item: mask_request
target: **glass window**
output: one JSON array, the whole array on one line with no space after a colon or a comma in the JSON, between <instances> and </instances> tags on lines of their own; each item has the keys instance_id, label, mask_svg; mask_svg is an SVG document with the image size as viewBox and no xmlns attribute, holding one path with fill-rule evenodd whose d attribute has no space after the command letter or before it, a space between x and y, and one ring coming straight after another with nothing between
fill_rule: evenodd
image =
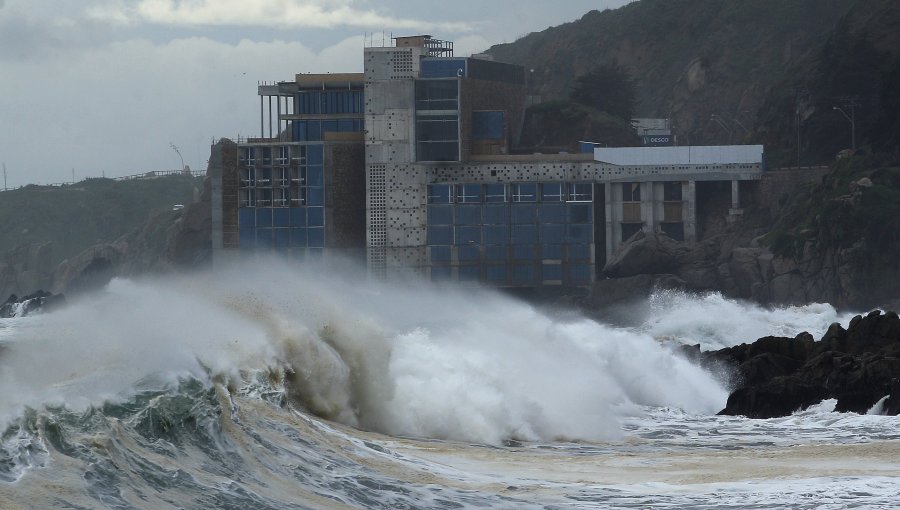
<instances>
[{"instance_id":1,"label":"glass window","mask_svg":"<svg viewBox=\"0 0 900 510\"><path fill-rule=\"evenodd\" d=\"M537 206L534 204L514 204L510 206L511 210L511 223L517 223L532 224L536 222L536 214Z\"/></svg>"},{"instance_id":2,"label":"glass window","mask_svg":"<svg viewBox=\"0 0 900 510\"><path fill-rule=\"evenodd\" d=\"M512 244L521 244L534 243L538 242L537 229L535 225L512 225Z\"/></svg>"},{"instance_id":3,"label":"glass window","mask_svg":"<svg viewBox=\"0 0 900 510\"><path fill-rule=\"evenodd\" d=\"M298 228L296 227L291 229L291 246L298 247L302 247L307 246L306 228Z\"/></svg>"},{"instance_id":4,"label":"glass window","mask_svg":"<svg viewBox=\"0 0 900 510\"><path fill-rule=\"evenodd\" d=\"M268 228L257 228L257 247L262 248L271 248L272 244L272 229Z\"/></svg>"},{"instance_id":5,"label":"glass window","mask_svg":"<svg viewBox=\"0 0 900 510\"><path fill-rule=\"evenodd\" d=\"M432 245L448 245L453 244L453 231L451 226L429 226L427 230L427 244Z\"/></svg>"},{"instance_id":6,"label":"glass window","mask_svg":"<svg viewBox=\"0 0 900 510\"><path fill-rule=\"evenodd\" d=\"M457 187L457 193L456 197L458 202L463 203L480 203L481 199L481 185L477 184L459 184Z\"/></svg>"},{"instance_id":7,"label":"glass window","mask_svg":"<svg viewBox=\"0 0 900 510\"><path fill-rule=\"evenodd\" d=\"M416 146L418 161L457 161L459 157L458 143L455 141L450 142L418 142Z\"/></svg>"},{"instance_id":8,"label":"glass window","mask_svg":"<svg viewBox=\"0 0 900 510\"><path fill-rule=\"evenodd\" d=\"M305 208L298 207L290 209L291 217L291 226L306 226L306 217L307 209Z\"/></svg>"},{"instance_id":9,"label":"glass window","mask_svg":"<svg viewBox=\"0 0 900 510\"><path fill-rule=\"evenodd\" d=\"M421 79L415 81L415 88L416 110L456 110L458 106L457 102L458 94L458 80L425 80Z\"/></svg>"},{"instance_id":10,"label":"glass window","mask_svg":"<svg viewBox=\"0 0 900 510\"><path fill-rule=\"evenodd\" d=\"M547 203L540 205L540 220L544 223L565 223L565 204L559 203Z\"/></svg>"},{"instance_id":11,"label":"glass window","mask_svg":"<svg viewBox=\"0 0 900 510\"><path fill-rule=\"evenodd\" d=\"M590 243L592 240L592 225L588 224L569 224L567 227L567 235L566 239L568 243Z\"/></svg>"},{"instance_id":12,"label":"glass window","mask_svg":"<svg viewBox=\"0 0 900 510\"><path fill-rule=\"evenodd\" d=\"M240 187L250 187L255 186L255 168L251 167L241 167Z\"/></svg>"},{"instance_id":13,"label":"glass window","mask_svg":"<svg viewBox=\"0 0 900 510\"><path fill-rule=\"evenodd\" d=\"M461 262L469 262L478 261L480 258L480 253L479 246L475 245L462 245L458 247L458 260Z\"/></svg>"},{"instance_id":14,"label":"glass window","mask_svg":"<svg viewBox=\"0 0 900 510\"><path fill-rule=\"evenodd\" d=\"M534 245L530 244L525 245L512 245L512 258L515 260L532 260L537 258L537 251Z\"/></svg>"},{"instance_id":15,"label":"glass window","mask_svg":"<svg viewBox=\"0 0 900 510\"><path fill-rule=\"evenodd\" d=\"M255 226L256 208L248 207L246 208L239 208L239 226L242 228L246 226Z\"/></svg>"},{"instance_id":16,"label":"glass window","mask_svg":"<svg viewBox=\"0 0 900 510\"><path fill-rule=\"evenodd\" d=\"M544 244L542 247L542 258L550 260L561 260L563 257L563 245L559 244Z\"/></svg>"},{"instance_id":17,"label":"glass window","mask_svg":"<svg viewBox=\"0 0 900 510\"><path fill-rule=\"evenodd\" d=\"M256 188L256 200L257 206L262 207L268 207L272 205L272 188Z\"/></svg>"},{"instance_id":18,"label":"glass window","mask_svg":"<svg viewBox=\"0 0 900 510\"><path fill-rule=\"evenodd\" d=\"M258 208L256 216L256 227L272 227L272 208Z\"/></svg>"},{"instance_id":19,"label":"glass window","mask_svg":"<svg viewBox=\"0 0 900 510\"><path fill-rule=\"evenodd\" d=\"M307 220L309 226L324 226L324 207L308 207L307 210Z\"/></svg>"},{"instance_id":20,"label":"glass window","mask_svg":"<svg viewBox=\"0 0 900 510\"><path fill-rule=\"evenodd\" d=\"M239 230L239 243L242 248L252 248L256 246L256 229L253 227L249 227L241 226Z\"/></svg>"},{"instance_id":21,"label":"glass window","mask_svg":"<svg viewBox=\"0 0 900 510\"><path fill-rule=\"evenodd\" d=\"M548 280L553 281L561 281L563 278L562 264L542 264L542 279L546 281Z\"/></svg>"},{"instance_id":22,"label":"glass window","mask_svg":"<svg viewBox=\"0 0 900 510\"><path fill-rule=\"evenodd\" d=\"M286 248L290 246L290 228L277 228L273 229L274 233L274 246L277 248Z\"/></svg>"},{"instance_id":23,"label":"glass window","mask_svg":"<svg viewBox=\"0 0 900 510\"><path fill-rule=\"evenodd\" d=\"M487 281L491 283L498 284L503 284L507 283L507 266L503 265L490 265L485 267L485 273Z\"/></svg>"},{"instance_id":24,"label":"glass window","mask_svg":"<svg viewBox=\"0 0 900 510\"><path fill-rule=\"evenodd\" d=\"M308 240L308 247L324 247L324 228L320 227L315 227L313 228L308 228L307 232Z\"/></svg>"},{"instance_id":25,"label":"glass window","mask_svg":"<svg viewBox=\"0 0 900 510\"><path fill-rule=\"evenodd\" d=\"M682 182L664 182L664 201L682 201Z\"/></svg>"},{"instance_id":26,"label":"glass window","mask_svg":"<svg viewBox=\"0 0 900 510\"><path fill-rule=\"evenodd\" d=\"M569 244L567 247L567 260L571 261L576 260L580 260L589 261L591 257L591 250L589 244Z\"/></svg>"},{"instance_id":27,"label":"glass window","mask_svg":"<svg viewBox=\"0 0 900 510\"><path fill-rule=\"evenodd\" d=\"M273 226L278 227L286 227L290 226L290 209L284 208L276 208L272 210L273 218Z\"/></svg>"},{"instance_id":28,"label":"glass window","mask_svg":"<svg viewBox=\"0 0 900 510\"><path fill-rule=\"evenodd\" d=\"M512 265L513 282L517 284L532 284L535 280L535 269L533 265Z\"/></svg>"},{"instance_id":29,"label":"glass window","mask_svg":"<svg viewBox=\"0 0 900 510\"><path fill-rule=\"evenodd\" d=\"M592 222L592 204L587 203L585 204L571 204L567 204L567 219L569 223L588 223Z\"/></svg>"},{"instance_id":30,"label":"glass window","mask_svg":"<svg viewBox=\"0 0 900 510\"><path fill-rule=\"evenodd\" d=\"M485 202L491 203L506 202L506 185L502 184L486 184L485 187Z\"/></svg>"},{"instance_id":31,"label":"glass window","mask_svg":"<svg viewBox=\"0 0 900 510\"><path fill-rule=\"evenodd\" d=\"M275 149L277 150L276 155L276 164L281 165L287 165L289 159L290 151L288 146L280 146Z\"/></svg>"},{"instance_id":32,"label":"glass window","mask_svg":"<svg viewBox=\"0 0 900 510\"><path fill-rule=\"evenodd\" d=\"M460 205L456 207L456 218L455 220L456 224L465 225L480 225L482 222L481 214L483 208L479 205Z\"/></svg>"},{"instance_id":33,"label":"glass window","mask_svg":"<svg viewBox=\"0 0 900 510\"><path fill-rule=\"evenodd\" d=\"M567 270L569 283L572 284L585 285L591 283L591 265L578 264L576 265L569 265Z\"/></svg>"},{"instance_id":34,"label":"glass window","mask_svg":"<svg viewBox=\"0 0 900 510\"><path fill-rule=\"evenodd\" d=\"M307 146L307 163L310 165L323 165L323 145L318 144L315 144Z\"/></svg>"},{"instance_id":35,"label":"glass window","mask_svg":"<svg viewBox=\"0 0 900 510\"><path fill-rule=\"evenodd\" d=\"M508 225L491 225L484 227L484 240L485 244L505 244L509 243L509 229Z\"/></svg>"},{"instance_id":36,"label":"glass window","mask_svg":"<svg viewBox=\"0 0 900 510\"><path fill-rule=\"evenodd\" d=\"M324 195L323 188L319 187L314 188L310 186L307 191L306 203L311 206L319 206L324 205Z\"/></svg>"},{"instance_id":37,"label":"glass window","mask_svg":"<svg viewBox=\"0 0 900 510\"><path fill-rule=\"evenodd\" d=\"M270 186L272 178L272 167L265 167L258 170L258 185L265 186Z\"/></svg>"},{"instance_id":38,"label":"glass window","mask_svg":"<svg viewBox=\"0 0 900 510\"><path fill-rule=\"evenodd\" d=\"M505 261L508 257L508 249L507 245L488 245L484 247L485 260L492 261Z\"/></svg>"},{"instance_id":39,"label":"glass window","mask_svg":"<svg viewBox=\"0 0 900 510\"><path fill-rule=\"evenodd\" d=\"M537 183L520 183L520 184L511 184L512 202L535 202L537 199Z\"/></svg>"},{"instance_id":40,"label":"glass window","mask_svg":"<svg viewBox=\"0 0 900 510\"><path fill-rule=\"evenodd\" d=\"M641 202L641 196L640 183L629 183L625 182L627 183L622 183L622 188L623 196L622 200L625 202Z\"/></svg>"},{"instance_id":41,"label":"glass window","mask_svg":"<svg viewBox=\"0 0 900 510\"><path fill-rule=\"evenodd\" d=\"M428 203L435 204L447 204L451 203L452 196L451 192L452 186L447 184L428 185Z\"/></svg>"},{"instance_id":42,"label":"glass window","mask_svg":"<svg viewBox=\"0 0 900 510\"><path fill-rule=\"evenodd\" d=\"M262 148L262 159L264 165L272 165L272 155L273 149L270 145Z\"/></svg>"},{"instance_id":43,"label":"glass window","mask_svg":"<svg viewBox=\"0 0 900 510\"><path fill-rule=\"evenodd\" d=\"M451 260L451 246L433 246L429 248L430 254L430 259L432 263L449 263Z\"/></svg>"},{"instance_id":44,"label":"glass window","mask_svg":"<svg viewBox=\"0 0 900 510\"><path fill-rule=\"evenodd\" d=\"M480 280L480 266L474 265L468 266L461 266L458 268L459 282L476 282Z\"/></svg>"},{"instance_id":45,"label":"glass window","mask_svg":"<svg viewBox=\"0 0 900 510\"><path fill-rule=\"evenodd\" d=\"M436 282L443 281L450 281L452 277L452 268L448 266L440 267L442 266L430 267L430 272L431 280Z\"/></svg>"},{"instance_id":46,"label":"glass window","mask_svg":"<svg viewBox=\"0 0 900 510\"><path fill-rule=\"evenodd\" d=\"M568 201L579 202L585 201L588 202L593 200L592 183L569 183L569 192Z\"/></svg>"},{"instance_id":47,"label":"glass window","mask_svg":"<svg viewBox=\"0 0 900 510\"><path fill-rule=\"evenodd\" d=\"M561 224L541 224L541 241L544 243L549 243L560 244L564 242L565 234L565 226Z\"/></svg>"},{"instance_id":48,"label":"glass window","mask_svg":"<svg viewBox=\"0 0 900 510\"><path fill-rule=\"evenodd\" d=\"M509 224L509 218L508 207L505 205L484 205L484 224Z\"/></svg>"},{"instance_id":49,"label":"glass window","mask_svg":"<svg viewBox=\"0 0 900 510\"><path fill-rule=\"evenodd\" d=\"M564 189L562 183L543 183L541 186L541 198L543 202L560 202L564 200Z\"/></svg>"},{"instance_id":50,"label":"glass window","mask_svg":"<svg viewBox=\"0 0 900 510\"><path fill-rule=\"evenodd\" d=\"M305 184L308 186L320 187L323 186L323 166L311 166L307 167L306 172L306 180Z\"/></svg>"},{"instance_id":51,"label":"glass window","mask_svg":"<svg viewBox=\"0 0 900 510\"><path fill-rule=\"evenodd\" d=\"M433 205L428 207L428 225L449 225L453 223L453 208L450 206L437 206Z\"/></svg>"},{"instance_id":52,"label":"glass window","mask_svg":"<svg viewBox=\"0 0 900 510\"><path fill-rule=\"evenodd\" d=\"M465 226L458 226L455 230L456 233L455 244L461 245L468 244L481 244L481 227Z\"/></svg>"}]
</instances>

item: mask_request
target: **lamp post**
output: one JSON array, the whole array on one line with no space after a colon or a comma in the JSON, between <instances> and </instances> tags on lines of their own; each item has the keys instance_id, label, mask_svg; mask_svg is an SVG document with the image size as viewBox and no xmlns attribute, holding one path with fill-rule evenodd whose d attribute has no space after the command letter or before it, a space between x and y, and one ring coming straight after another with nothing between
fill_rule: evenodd
<instances>
[{"instance_id":1,"label":"lamp post","mask_svg":"<svg viewBox=\"0 0 900 510\"><path fill-rule=\"evenodd\" d=\"M170 142L170 146L176 153L179 157L181 161L181 170L184 171L184 167L185 169L183 158L181 154L179 149L174 143Z\"/></svg>"},{"instance_id":2,"label":"lamp post","mask_svg":"<svg viewBox=\"0 0 900 510\"><path fill-rule=\"evenodd\" d=\"M842 109L834 105L833 110L839 111L851 124L851 147L854 152L856 150L855 131L855 108L853 103L849 103L851 115L849 115Z\"/></svg>"}]
</instances>

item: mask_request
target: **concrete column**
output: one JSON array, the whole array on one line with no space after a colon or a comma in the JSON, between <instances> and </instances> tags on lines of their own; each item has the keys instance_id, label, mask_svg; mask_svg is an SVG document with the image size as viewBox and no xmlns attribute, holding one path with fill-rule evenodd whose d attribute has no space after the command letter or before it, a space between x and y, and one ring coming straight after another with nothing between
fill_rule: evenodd
<instances>
[{"instance_id":1,"label":"concrete column","mask_svg":"<svg viewBox=\"0 0 900 510\"><path fill-rule=\"evenodd\" d=\"M606 260L609 261L612 255L613 250L617 245L617 243L614 244L615 236L615 228L618 223L615 218L616 207L614 206L613 191L613 186L621 186L620 184L608 183L604 183L605 205L605 226L606 244L605 248L606 254Z\"/></svg>"},{"instance_id":2,"label":"concrete column","mask_svg":"<svg viewBox=\"0 0 900 510\"><path fill-rule=\"evenodd\" d=\"M731 181L732 201L732 209L740 209L739 185L739 181L734 180Z\"/></svg>"},{"instance_id":3,"label":"concrete column","mask_svg":"<svg viewBox=\"0 0 900 510\"><path fill-rule=\"evenodd\" d=\"M655 209L654 182L645 182L641 184L641 216L644 223L643 229L645 233L650 233L655 232L656 218Z\"/></svg>"},{"instance_id":4,"label":"concrete column","mask_svg":"<svg viewBox=\"0 0 900 510\"><path fill-rule=\"evenodd\" d=\"M264 117L264 97L260 94L260 138L265 138Z\"/></svg>"},{"instance_id":5,"label":"concrete column","mask_svg":"<svg viewBox=\"0 0 900 510\"><path fill-rule=\"evenodd\" d=\"M689 181L683 184L682 193L683 206L682 207L682 217L685 241L689 243L695 243L697 239L696 218L696 181Z\"/></svg>"}]
</instances>

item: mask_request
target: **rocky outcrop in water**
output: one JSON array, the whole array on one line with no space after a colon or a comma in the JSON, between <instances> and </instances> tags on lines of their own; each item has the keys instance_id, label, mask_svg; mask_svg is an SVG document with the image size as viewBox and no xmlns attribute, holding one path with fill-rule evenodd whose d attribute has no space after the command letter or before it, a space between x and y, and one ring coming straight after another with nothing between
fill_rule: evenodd
<instances>
[{"instance_id":1,"label":"rocky outcrop in water","mask_svg":"<svg viewBox=\"0 0 900 510\"><path fill-rule=\"evenodd\" d=\"M802 333L795 338L765 337L753 343L702 353L694 351L693 355L706 367L719 369L726 368L733 374L733 390L721 414L763 418L785 416L826 399L837 399L836 411L865 413L884 397L890 396L883 404L883 414L900 415L900 317L895 313L876 310L865 316L856 316L845 329L835 322L817 343L809 333Z\"/></svg>"},{"instance_id":2,"label":"rocky outcrop in water","mask_svg":"<svg viewBox=\"0 0 900 510\"><path fill-rule=\"evenodd\" d=\"M41 290L31 294L20 298L14 294L10 295L8 299L2 304L0 304L0 318L20 317L33 314L40 311L48 311L64 304L66 300L64 295L60 294L54 294Z\"/></svg>"}]
</instances>

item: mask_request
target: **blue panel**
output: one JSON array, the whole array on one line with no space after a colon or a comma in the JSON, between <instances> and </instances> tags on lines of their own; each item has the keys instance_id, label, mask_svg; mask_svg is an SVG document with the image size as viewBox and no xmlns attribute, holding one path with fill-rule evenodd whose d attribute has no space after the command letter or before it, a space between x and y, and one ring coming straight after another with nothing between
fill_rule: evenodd
<instances>
[{"instance_id":1,"label":"blue panel","mask_svg":"<svg viewBox=\"0 0 900 510\"><path fill-rule=\"evenodd\" d=\"M484 240L485 244L505 244L509 243L509 225L492 225L484 227Z\"/></svg>"},{"instance_id":2,"label":"blue panel","mask_svg":"<svg viewBox=\"0 0 900 510\"><path fill-rule=\"evenodd\" d=\"M503 284L507 283L508 279L507 274L507 266L503 265L497 266L486 266L485 270L486 280L491 283L498 284Z\"/></svg>"},{"instance_id":3,"label":"blue panel","mask_svg":"<svg viewBox=\"0 0 900 510\"><path fill-rule=\"evenodd\" d=\"M472 135L473 139L504 139L504 113L501 111L474 111L472 114Z\"/></svg>"},{"instance_id":4,"label":"blue panel","mask_svg":"<svg viewBox=\"0 0 900 510\"><path fill-rule=\"evenodd\" d=\"M532 224L536 222L536 216L537 206L533 204L513 204L511 207L511 223Z\"/></svg>"},{"instance_id":5,"label":"blue panel","mask_svg":"<svg viewBox=\"0 0 900 510\"><path fill-rule=\"evenodd\" d=\"M306 141L321 141L322 139L321 121L315 120L306 121Z\"/></svg>"},{"instance_id":6,"label":"blue panel","mask_svg":"<svg viewBox=\"0 0 900 510\"><path fill-rule=\"evenodd\" d=\"M307 129L307 125L306 121L292 121L292 141L308 141Z\"/></svg>"},{"instance_id":7,"label":"blue panel","mask_svg":"<svg viewBox=\"0 0 900 510\"><path fill-rule=\"evenodd\" d=\"M442 267L439 266L431 268L431 281L447 281L451 280L452 274L452 268L448 266Z\"/></svg>"},{"instance_id":8,"label":"blue panel","mask_svg":"<svg viewBox=\"0 0 900 510\"><path fill-rule=\"evenodd\" d=\"M427 232L427 245L447 245L452 244L453 236L453 232L452 227L446 226L429 226Z\"/></svg>"},{"instance_id":9,"label":"blue panel","mask_svg":"<svg viewBox=\"0 0 900 510\"><path fill-rule=\"evenodd\" d=\"M295 228L297 227L291 229L291 245L295 247L303 247L307 246L307 237L305 228Z\"/></svg>"},{"instance_id":10,"label":"blue panel","mask_svg":"<svg viewBox=\"0 0 900 510\"><path fill-rule=\"evenodd\" d=\"M506 191L506 184L487 184L485 187L485 202L494 203L504 202L507 200Z\"/></svg>"},{"instance_id":11,"label":"blue panel","mask_svg":"<svg viewBox=\"0 0 900 510\"><path fill-rule=\"evenodd\" d=\"M556 280L561 281L563 278L562 264L543 264L542 267L542 280Z\"/></svg>"},{"instance_id":12,"label":"blue panel","mask_svg":"<svg viewBox=\"0 0 900 510\"><path fill-rule=\"evenodd\" d=\"M478 225L482 223L481 212L482 214L482 209L480 205L459 205L456 209L456 216L455 223L461 225Z\"/></svg>"},{"instance_id":13,"label":"blue panel","mask_svg":"<svg viewBox=\"0 0 900 510\"><path fill-rule=\"evenodd\" d=\"M541 224L541 240L543 243L562 244L565 240L565 229L564 225L554 224Z\"/></svg>"},{"instance_id":14,"label":"blue panel","mask_svg":"<svg viewBox=\"0 0 900 510\"><path fill-rule=\"evenodd\" d=\"M278 228L274 230L274 246L277 248L285 248L289 247L290 243L290 228Z\"/></svg>"},{"instance_id":15,"label":"blue panel","mask_svg":"<svg viewBox=\"0 0 900 510\"><path fill-rule=\"evenodd\" d=\"M465 59L429 58L421 59L419 78L449 78L462 77L466 75L466 63Z\"/></svg>"},{"instance_id":16,"label":"blue panel","mask_svg":"<svg viewBox=\"0 0 900 510\"><path fill-rule=\"evenodd\" d=\"M313 228L307 228L308 246L311 247L324 247L324 228L318 227Z\"/></svg>"},{"instance_id":17,"label":"blue panel","mask_svg":"<svg viewBox=\"0 0 900 510\"><path fill-rule=\"evenodd\" d=\"M533 202L537 201L537 196L538 190L537 183L523 183L519 184L515 184L511 185L511 197L513 202Z\"/></svg>"},{"instance_id":18,"label":"blue panel","mask_svg":"<svg viewBox=\"0 0 900 510\"><path fill-rule=\"evenodd\" d=\"M593 221L592 214L592 206L588 203L570 203L567 204L568 218L567 217L569 223L590 223Z\"/></svg>"},{"instance_id":19,"label":"blue panel","mask_svg":"<svg viewBox=\"0 0 900 510\"><path fill-rule=\"evenodd\" d=\"M272 245L272 229L268 228L261 228L257 230L257 246L261 248L270 248Z\"/></svg>"},{"instance_id":20,"label":"blue panel","mask_svg":"<svg viewBox=\"0 0 900 510\"><path fill-rule=\"evenodd\" d=\"M591 283L591 265L570 265L567 269L568 282L566 283L573 284L585 285Z\"/></svg>"},{"instance_id":21,"label":"blue panel","mask_svg":"<svg viewBox=\"0 0 900 510\"><path fill-rule=\"evenodd\" d=\"M481 185L477 184L462 184L457 186L457 202L462 203L481 203Z\"/></svg>"},{"instance_id":22,"label":"blue panel","mask_svg":"<svg viewBox=\"0 0 900 510\"><path fill-rule=\"evenodd\" d=\"M239 227L250 226L255 226L255 218L256 208L239 208Z\"/></svg>"},{"instance_id":23,"label":"blue panel","mask_svg":"<svg viewBox=\"0 0 900 510\"><path fill-rule=\"evenodd\" d=\"M512 225L512 244L521 244L536 243L538 240L537 226L533 225Z\"/></svg>"},{"instance_id":24,"label":"blue panel","mask_svg":"<svg viewBox=\"0 0 900 510\"><path fill-rule=\"evenodd\" d=\"M534 245L530 244L525 245L513 245L512 250L512 258L515 260L534 260L537 256L537 251Z\"/></svg>"},{"instance_id":25,"label":"blue panel","mask_svg":"<svg viewBox=\"0 0 900 510\"><path fill-rule=\"evenodd\" d=\"M440 205L438 206L428 206L428 220L427 218L428 225L448 225L453 223L453 210L452 206Z\"/></svg>"},{"instance_id":26,"label":"blue panel","mask_svg":"<svg viewBox=\"0 0 900 510\"><path fill-rule=\"evenodd\" d=\"M570 243L579 243L586 244L592 242L592 233L593 227L589 224L571 224L567 226L566 241Z\"/></svg>"},{"instance_id":27,"label":"blue panel","mask_svg":"<svg viewBox=\"0 0 900 510\"><path fill-rule=\"evenodd\" d=\"M458 260L461 262L467 262L478 261L480 258L480 251L478 245L462 245L458 247Z\"/></svg>"},{"instance_id":28,"label":"blue panel","mask_svg":"<svg viewBox=\"0 0 900 510\"><path fill-rule=\"evenodd\" d=\"M506 244L502 245L488 245L484 247L485 260L497 262L497 260L501 262L507 260L508 256L508 248Z\"/></svg>"},{"instance_id":29,"label":"blue panel","mask_svg":"<svg viewBox=\"0 0 900 510\"><path fill-rule=\"evenodd\" d=\"M315 144L307 146L307 163L310 165L323 165L323 145L319 144Z\"/></svg>"},{"instance_id":30,"label":"blue panel","mask_svg":"<svg viewBox=\"0 0 900 510\"><path fill-rule=\"evenodd\" d=\"M561 260L563 257L563 245L559 244L544 244L542 247L542 259L556 259Z\"/></svg>"},{"instance_id":31,"label":"blue panel","mask_svg":"<svg viewBox=\"0 0 900 510\"><path fill-rule=\"evenodd\" d=\"M459 281L464 282L476 282L480 280L480 266L475 265L473 266L460 266L458 269Z\"/></svg>"},{"instance_id":32,"label":"blue panel","mask_svg":"<svg viewBox=\"0 0 900 510\"><path fill-rule=\"evenodd\" d=\"M585 153L589 153L593 154L595 148L600 146L600 143L584 142L580 142L580 152Z\"/></svg>"},{"instance_id":33,"label":"blue panel","mask_svg":"<svg viewBox=\"0 0 900 510\"><path fill-rule=\"evenodd\" d=\"M309 166L307 169L307 179L306 186L319 187L323 186L323 168L320 164L315 166Z\"/></svg>"},{"instance_id":34,"label":"blue panel","mask_svg":"<svg viewBox=\"0 0 900 510\"><path fill-rule=\"evenodd\" d=\"M460 226L455 229L456 234L455 243L459 245L468 244L481 244L481 226Z\"/></svg>"},{"instance_id":35,"label":"blue panel","mask_svg":"<svg viewBox=\"0 0 900 510\"><path fill-rule=\"evenodd\" d=\"M255 224L259 227L270 227L272 224L272 208L258 208L257 210L256 219L257 223Z\"/></svg>"},{"instance_id":36,"label":"blue panel","mask_svg":"<svg viewBox=\"0 0 900 510\"><path fill-rule=\"evenodd\" d=\"M306 215L307 211L306 208L300 207L289 209L291 216L291 226L306 226Z\"/></svg>"},{"instance_id":37,"label":"blue panel","mask_svg":"<svg viewBox=\"0 0 900 510\"><path fill-rule=\"evenodd\" d=\"M484 224L509 224L509 213L508 207L504 204L500 204L496 205L484 205Z\"/></svg>"},{"instance_id":38,"label":"blue panel","mask_svg":"<svg viewBox=\"0 0 900 510\"><path fill-rule=\"evenodd\" d=\"M543 183L541 186L541 200L544 202L559 202L563 201L565 196L563 183Z\"/></svg>"},{"instance_id":39,"label":"blue panel","mask_svg":"<svg viewBox=\"0 0 900 510\"><path fill-rule=\"evenodd\" d=\"M338 131L338 124L337 120L324 120L322 123L322 129L323 133L326 132L334 132Z\"/></svg>"},{"instance_id":40,"label":"blue panel","mask_svg":"<svg viewBox=\"0 0 900 510\"><path fill-rule=\"evenodd\" d=\"M449 204L452 200L451 185L447 184L428 185L428 203L433 204Z\"/></svg>"},{"instance_id":41,"label":"blue panel","mask_svg":"<svg viewBox=\"0 0 900 510\"><path fill-rule=\"evenodd\" d=\"M308 207L307 210L307 220L309 226L324 226L324 208L320 207Z\"/></svg>"},{"instance_id":42,"label":"blue panel","mask_svg":"<svg viewBox=\"0 0 900 510\"><path fill-rule=\"evenodd\" d=\"M253 227L244 227L242 226L239 230L239 241L241 248L252 248L256 246L256 229Z\"/></svg>"},{"instance_id":43,"label":"blue panel","mask_svg":"<svg viewBox=\"0 0 900 510\"><path fill-rule=\"evenodd\" d=\"M513 283L520 284L532 284L536 281L535 269L533 265L514 265L512 268Z\"/></svg>"},{"instance_id":44,"label":"blue panel","mask_svg":"<svg viewBox=\"0 0 900 510\"><path fill-rule=\"evenodd\" d=\"M544 223L565 223L565 204L559 203L550 203L548 204L541 204L539 213L541 222Z\"/></svg>"},{"instance_id":45,"label":"blue panel","mask_svg":"<svg viewBox=\"0 0 900 510\"><path fill-rule=\"evenodd\" d=\"M307 201L306 203L310 206L320 206L324 205L324 195L323 188L319 187L311 187L307 189Z\"/></svg>"},{"instance_id":46,"label":"blue panel","mask_svg":"<svg viewBox=\"0 0 900 510\"><path fill-rule=\"evenodd\" d=\"M290 224L290 209L286 208L273 208L273 226L278 227L288 227Z\"/></svg>"},{"instance_id":47,"label":"blue panel","mask_svg":"<svg viewBox=\"0 0 900 510\"><path fill-rule=\"evenodd\" d=\"M451 260L451 246L431 246L430 249L430 259L432 263L449 263Z\"/></svg>"},{"instance_id":48,"label":"blue panel","mask_svg":"<svg viewBox=\"0 0 900 510\"><path fill-rule=\"evenodd\" d=\"M590 244L571 244L567 246L567 260L570 261L578 260L583 261L590 261L591 255Z\"/></svg>"}]
</instances>

